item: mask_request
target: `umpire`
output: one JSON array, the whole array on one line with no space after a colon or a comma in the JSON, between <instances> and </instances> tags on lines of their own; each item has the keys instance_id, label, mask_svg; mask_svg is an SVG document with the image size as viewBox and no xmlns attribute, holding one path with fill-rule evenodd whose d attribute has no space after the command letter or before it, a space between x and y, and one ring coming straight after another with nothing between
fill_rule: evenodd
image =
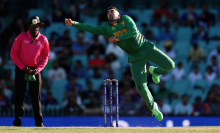
<instances>
[{"instance_id":1,"label":"umpire","mask_svg":"<svg viewBox=\"0 0 220 133\"><path fill-rule=\"evenodd\" d=\"M11 59L12 59L16 66L15 71L15 119L13 123L14 126L21 126L21 119L23 115L24 111L24 107L23 104L27 83L28 81L29 85L29 90L31 98L31 101L33 109L35 122L35 126L39 127L43 127L42 113L41 108L41 89L42 85L41 72L47 63L48 62L49 54L49 44L47 39L44 35L40 34L39 29L44 26L44 23L41 23L39 18L38 16L34 16L29 19L28 24L28 31L20 34L18 35L13 44L10 55Z\"/></svg>"}]
</instances>

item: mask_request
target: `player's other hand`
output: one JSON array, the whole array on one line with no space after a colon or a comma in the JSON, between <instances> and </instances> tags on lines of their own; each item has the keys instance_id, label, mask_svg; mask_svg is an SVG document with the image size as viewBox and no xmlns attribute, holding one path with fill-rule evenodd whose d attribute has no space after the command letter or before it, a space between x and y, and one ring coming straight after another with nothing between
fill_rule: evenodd
<instances>
[{"instance_id":1,"label":"player's other hand","mask_svg":"<svg viewBox=\"0 0 220 133\"><path fill-rule=\"evenodd\" d=\"M118 41L119 41L119 39L115 37L111 37L110 39L109 37L109 42L113 42L111 43Z\"/></svg>"},{"instance_id":2,"label":"player's other hand","mask_svg":"<svg viewBox=\"0 0 220 133\"><path fill-rule=\"evenodd\" d=\"M70 19L65 19L65 22L66 26L72 26L74 22Z\"/></svg>"}]
</instances>

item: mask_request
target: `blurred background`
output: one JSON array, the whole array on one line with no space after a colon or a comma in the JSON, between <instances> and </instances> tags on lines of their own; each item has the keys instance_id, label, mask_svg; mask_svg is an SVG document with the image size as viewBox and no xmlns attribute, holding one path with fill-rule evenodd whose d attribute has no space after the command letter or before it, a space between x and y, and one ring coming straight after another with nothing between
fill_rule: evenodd
<instances>
[{"instance_id":1,"label":"blurred background","mask_svg":"<svg viewBox=\"0 0 220 133\"><path fill-rule=\"evenodd\" d=\"M165 116L220 116L220 6L219 0L181 0L177 1L173 0L132 0L128 1L124 0L111 1L105 0L24 0L20 1L16 0L0 0L0 116L13 116L14 100L14 65L9 55L13 42L17 35L27 30L26 24L30 16L36 15L47 25L39 31L48 38L50 46L50 55L48 63L42 72L43 83L42 90L42 106L43 116L103 116L103 80L109 78L119 80L119 98L120 116L152 116L149 110L142 100L138 93L131 75L129 65L127 62L127 54L122 51L116 44L109 43L107 38L78 30L72 27L68 27L64 25L64 18L71 18L72 20L92 25L100 25L107 21L106 12L107 7L111 5L116 6L119 10L121 15L128 15L132 17L141 33L145 36L145 38L153 43L175 61L177 68L162 76L160 85L152 82L151 75L148 75L148 86L160 109ZM33 116L29 93L27 88L24 104L25 113L24 116ZM147 67L154 64L148 62Z\"/></svg>"}]
</instances>

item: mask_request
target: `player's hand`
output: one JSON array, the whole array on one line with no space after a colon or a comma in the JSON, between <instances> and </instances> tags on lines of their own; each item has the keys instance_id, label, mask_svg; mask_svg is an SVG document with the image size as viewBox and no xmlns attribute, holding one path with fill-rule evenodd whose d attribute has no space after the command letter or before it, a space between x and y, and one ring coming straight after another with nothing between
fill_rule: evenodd
<instances>
[{"instance_id":1,"label":"player's hand","mask_svg":"<svg viewBox=\"0 0 220 133\"><path fill-rule=\"evenodd\" d=\"M33 71L29 74L35 75L38 74L38 71L36 69L32 70Z\"/></svg>"},{"instance_id":2,"label":"player's hand","mask_svg":"<svg viewBox=\"0 0 220 133\"><path fill-rule=\"evenodd\" d=\"M109 42L113 43L114 42L119 41L119 39L115 37L111 37L110 39L109 37Z\"/></svg>"},{"instance_id":3,"label":"player's hand","mask_svg":"<svg viewBox=\"0 0 220 133\"><path fill-rule=\"evenodd\" d=\"M75 22L70 19L65 19L65 22L66 26L72 26L74 23Z\"/></svg>"}]
</instances>

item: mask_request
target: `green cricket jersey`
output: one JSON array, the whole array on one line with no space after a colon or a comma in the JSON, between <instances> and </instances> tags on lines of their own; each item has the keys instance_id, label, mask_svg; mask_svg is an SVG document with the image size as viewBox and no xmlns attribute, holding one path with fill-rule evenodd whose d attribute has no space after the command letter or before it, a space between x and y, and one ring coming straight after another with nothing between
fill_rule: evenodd
<instances>
[{"instance_id":1,"label":"green cricket jersey","mask_svg":"<svg viewBox=\"0 0 220 133\"><path fill-rule=\"evenodd\" d=\"M119 39L119 41L117 42L113 42L116 44L123 50L128 54L128 63L133 62L144 58L154 47L153 43L152 43L145 39L143 35L141 34L137 28L135 23L129 16L125 15L121 17L115 25L111 25L109 22L102 24L104 25L97 26L93 26L77 22L74 23L76 24L72 27L74 27L80 30L104 36L108 38L113 37L118 37Z\"/></svg>"}]
</instances>

